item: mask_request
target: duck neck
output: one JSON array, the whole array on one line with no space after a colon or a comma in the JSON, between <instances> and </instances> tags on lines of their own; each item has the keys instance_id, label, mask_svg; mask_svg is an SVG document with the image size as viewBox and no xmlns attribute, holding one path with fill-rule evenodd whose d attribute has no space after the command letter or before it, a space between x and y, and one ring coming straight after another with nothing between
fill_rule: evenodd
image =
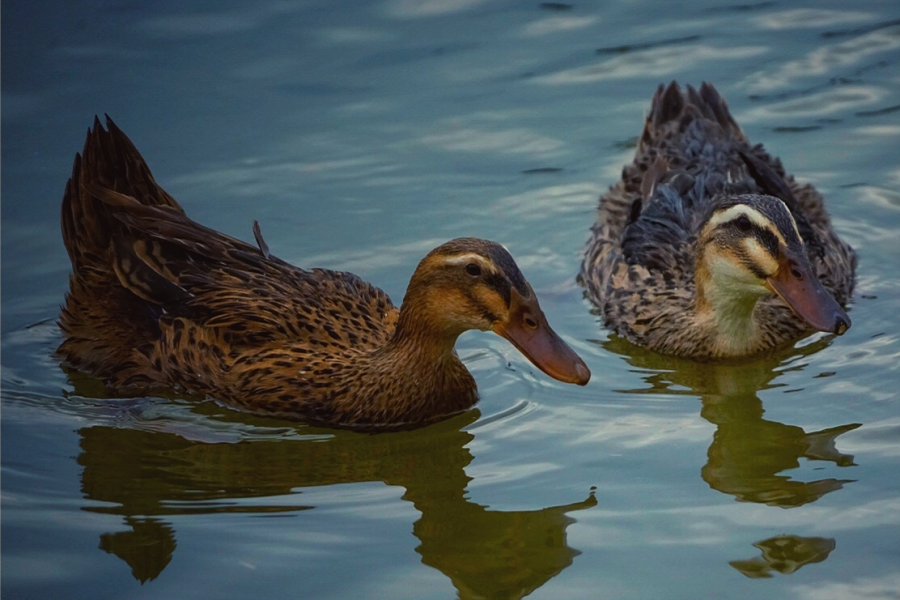
<instances>
[{"instance_id":1,"label":"duck neck","mask_svg":"<svg viewBox=\"0 0 900 600\"><path fill-rule=\"evenodd\" d=\"M448 357L455 357L454 347L458 336L463 332L447 328L431 315L440 315L439 309L431 310L426 299L407 296L403 302L395 329L384 350L400 354L407 354L410 360L438 364Z\"/></svg>"},{"instance_id":2,"label":"duck neck","mask_svg":"<svg viewBox=\"0 0 900 600\"><path fill-rule=\"evenodd\" d=\"M448 416L470 408L477 400L476 382L455 353L454 345L459 333L444 331L404 302L396 328L390 340L382 347L370 353L365 361L361 361L360 382L376 382L372 384L362 383L364 389L360 395L367 404L366 410L372 412L372 420L399 424L427 422Z\"/></svg>"},{"instance_id":3,"label":"duck neck","mask_svg":"<svg viewBox=\"0 0 900 600\"><path fill-rule=\"evenodd\" d=\"M766 295L765 289L730 280L713 280L708 273L698 268L695 307L698 327L706 330L706 336L711 342L713 354L724 357L742 355L753 352L760 342L761 328L757 322L755 310L759 300Z\"/></svg>"}]
</instances>

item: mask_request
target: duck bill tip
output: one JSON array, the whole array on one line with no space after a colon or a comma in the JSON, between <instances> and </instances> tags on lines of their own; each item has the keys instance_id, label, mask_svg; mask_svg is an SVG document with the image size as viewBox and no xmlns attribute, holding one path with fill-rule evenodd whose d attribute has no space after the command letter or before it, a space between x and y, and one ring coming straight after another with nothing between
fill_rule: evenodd
<instances>
[{"instance_id":1,"label":"duck bill tip","mask_svg":"<svg viewBox=\"0 0 900 600\"><path fill-rule=\"evenodd\" d=\"M848 315L831 294L818 279L812 269L805 261L788 258L775 275L767 280L768 286L776 294L801 318L810 326L819 331L842 335L850 328L851 321Z\"/></svg>"}]
</instances>

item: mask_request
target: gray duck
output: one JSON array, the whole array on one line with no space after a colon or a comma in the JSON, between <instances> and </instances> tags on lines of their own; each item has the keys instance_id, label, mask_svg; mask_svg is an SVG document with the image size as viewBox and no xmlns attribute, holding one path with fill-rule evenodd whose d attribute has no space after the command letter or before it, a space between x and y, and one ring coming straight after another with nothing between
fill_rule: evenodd
<instances>
[{"instance_id":1,"label":"gray duck","mask_svg":"<svg viewBox=\"0 0 900 600\"><path fill-rule=\"evenodd\" d=\"M624 168L622 177L600 200L597 221L593 226L578 278L607 326L630 342L666 354L703 359L745 357L785 347L816 330L842 335L852 324L844 309L851 297L857 260L855 252L833 230L821 196L812 185L801 185L786 173L780 160L769 155L761 145L751 145L716 89L709 83L683 91L675 82L657 89L632 162Z\"/></svg>"}]
</instances>

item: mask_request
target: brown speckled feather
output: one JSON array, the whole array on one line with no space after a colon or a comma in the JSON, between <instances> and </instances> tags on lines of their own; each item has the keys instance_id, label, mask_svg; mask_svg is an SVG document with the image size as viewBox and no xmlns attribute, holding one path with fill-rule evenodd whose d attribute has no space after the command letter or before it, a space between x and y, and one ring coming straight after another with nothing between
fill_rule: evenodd
<instances>
[{"instance_id":1,"label":"brown speckled feather","mask_svg":"<svg viewBox=\"0 0 900 600\"><path fill-rule=\"evenodd\" d=\"M345 368L355 354L383 345L389 338L399 313L385 293L349 273L316 269L308 271L294 267L255 248L191 221L175 201L156 184L142 157L110 119L107 133L97 121L74 168L63 202L63 231L74 269L61 323L66 338L58 351L73 367L98 375L117 391L180 390L213 397L270 413L294 413L329 420L322 407L312 404L299 408L306 391L323 389L327 369ZM288 382L275 375L279 362L290 363L293 374ZM327 350L328 360L306 358L319 348ZM282 398L270 395L277 385L290 385ZM460 399L469 406L474 399L471 391ZM308 362L308 377L301 377L302 366Z\"/></svg>"},{"instance_id":2,"label":"brown speckled feather","mask_svg":"<svg viewBox=\"0 0 900 600\"><path fill-rule=\"evenodd\" d=\"M69 292L59 322L65 337L57 352L68 365L100 377L121 395L171 391L211 397L247 411L336 425L368 427L418 425L465 410L477 401L476 383L452 350L456 337L467 328L489 329L496 324L482 316L509 317L513 295L539 311L536 299L509 254L499 244L471 238L455 240L437 248L424 259L411 280L402 313L381 290L348 273L321 269L301 270L271 255L256 225L257 248L196 223L156 184L145 162L126 136L107 118L108 132L96 121L67 185L62 210L63 237L73 265ZM464 270L467 259L491 271L476 277ZM584 364L567 348L556 347L558 357ZM587 367L571 381L586 384Z\"/></svg>"},{"instance_id":3,"label":"brown speckled feather","mask_svg":"<svg viewBox=\"0 0 900 600\"><path fill-rule=\"evenodd\" d=\"M593 226L579 277L590 300L599 308L606 325L632 342L664 353L702 358L718 356L708 327L699 327L702 317L697 310L695 273L700 229L717 207L739 194L772 195L784 201L794 219L817 277L840 304L846 305L852 292L856 262L856 253L833 232L821 195L810 185L801 185L785 173L780 161L768 155L761 145L752 146L728 110L727 104L711 84L705 83L697 90L689 86L683 92L675 82L656 90L633 163L624 167L622 179L601 198L597 220ZM780 298L771 295L759 301L754 314L761 334L750 354L788 345L811 331Z\"/></svg>"}]
</instances>

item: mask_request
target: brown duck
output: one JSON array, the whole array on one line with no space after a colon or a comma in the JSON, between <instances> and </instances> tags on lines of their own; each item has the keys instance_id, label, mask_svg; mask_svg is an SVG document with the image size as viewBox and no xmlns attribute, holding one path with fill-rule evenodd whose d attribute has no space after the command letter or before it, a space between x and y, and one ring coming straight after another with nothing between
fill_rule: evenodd
<instances>
[{"instance_id":1,"label":"brown duck","mask_svg":"<svg viewBox=\"0 0 900 600\"><path fill-rule=\"evenodd\" d=\"M832 229L821 195L810 185L801 185L785 173L780 161L766 153L761 144L752 147L715 88L707 83L683 92L675 82L656 91L633 162L624 168L622 179L600 199L599 212L579 275L587 296L598 308L606 325L631 342L663 353L701 359L749 356L789 345L814 330L843 334L851 325L843 308L851 297L857 257Z\"/></svg>"},{"instance_id":2,"label":"brown duck","mask_svg":"<svg viewBox=\"0 0 900 600\"><path fill-rule=\"evenodd\" d=\"M73 270L60 325L65 338L57 351L67 365L102 379L115 392L124 395L170 392L207 396L245 411L332 425L374 427L393 427L423 424L468 409L477 401L476 383L454 351L455 339L467 329L493 330L513 343L537 367L560 381L585 385L591 376L587 366L549 326L534 293L508 252L497 243L471 238L455 239L434 249L417 266L399 311L383 291L348 273L321 269L301 270L271 255L254 225L258 248L207 228L189 219L177 202L160 187L131 141L107 118L107 131L96 118L81 155L77 155L62 203L62 232Z\"/></svg>"}]
</instances>

